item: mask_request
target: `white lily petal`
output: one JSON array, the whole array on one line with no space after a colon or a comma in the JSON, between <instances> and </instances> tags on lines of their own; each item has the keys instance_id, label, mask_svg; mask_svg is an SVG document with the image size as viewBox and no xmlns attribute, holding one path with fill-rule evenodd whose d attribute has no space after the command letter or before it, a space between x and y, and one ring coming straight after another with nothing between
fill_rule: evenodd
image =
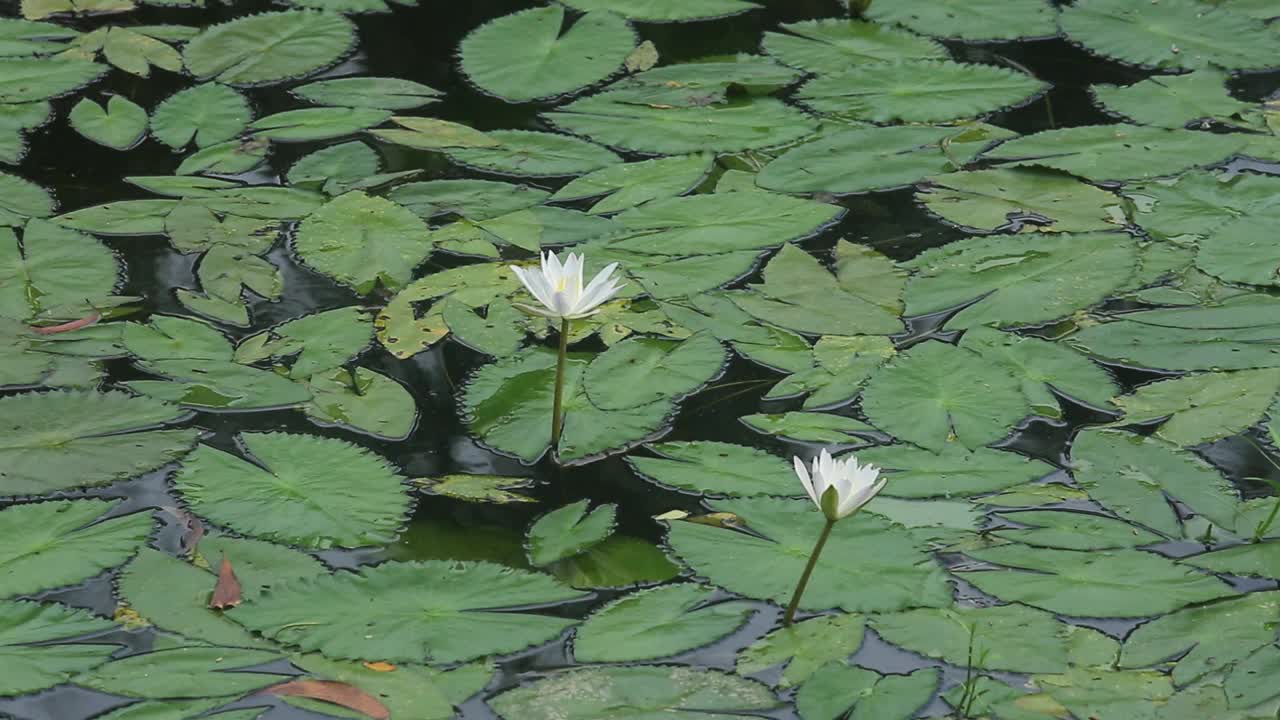
<instances>
[{"instance_id":1,"label":"white lily petal","mask_svg":"<svg viewBox=\"0 0 1280 720\"><path fill-rule=\"evenodd\" d=\"M582 298L579 300L578 307L583 310L594 309L608 300L616 293L619 288L611 279L610 282L593 288L589 287Z\"/></svg>"},{"instance_id":2,"label":"white lily petal","mask_svg":"<svg viewBox=\"0 0 1280 720\"><path fill-rule=\"evenodd\" d=\"M542 305L550 310L554 310L553 299L553 293L546 277L540 273L529 272L529 281L527 284L529 291Z\"/></svg>"},{"instance_id":3,"label":"white lily petal","mask_svg":"<svg viewBox=\"0 0 1280 720\"><path fill-rule=\"evenodd\" d=\"M518 303L512 303L513 307L528 313L539 316L553 319L557 317L554 313L544 308Z\"/></svg>"},{"instance_id":4,"label":"white lily petal","mask_svg":"<svg viewBox=\"0 0 1280 720\"><path fill-rule=\"evenodd\" d=\"M793 457L793 463L796 474L809 497L815 504L819 504L819 497L816 493L808 471L803 461L798 457Z\"/></svg>"}]
</instances>

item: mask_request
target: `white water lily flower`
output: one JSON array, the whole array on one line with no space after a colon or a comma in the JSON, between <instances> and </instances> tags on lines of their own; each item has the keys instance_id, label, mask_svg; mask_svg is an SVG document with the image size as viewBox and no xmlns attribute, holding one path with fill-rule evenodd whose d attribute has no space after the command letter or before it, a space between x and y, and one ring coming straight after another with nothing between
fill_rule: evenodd
<instances>
[{"instance_id":1,"label":"white water lily flower","mask_svg":"<svg viewBox=\"0 0 1280 720\"><path fill-rule=\"evenodd\" d=\"M527 289L543 307L535 307L519 304L515 306L532 313L554 319L578 319L595 314L599 305L611 298L622 287L611 275L619 264L611 263L596 275L584 289L583 282L584 257L570 253L562 264L554 253L548 252L542 256L541 271L510 266Z\"/></svg>"},{"instance_id":2,"label":"white water lily flower","mask_svg":"<svg viewBox=\"0 0 1280 720\"><path fill-rule=\"evenodd\" d=\"M880 492L887 480L879 477L880 469L871 465L859 465L854 455L842 460L833 459L828 450L824 449L812 462L812 475L798 456L793 458L795 471L809 496L832 523L853 514Z\"/></svg>"}]
</instances>

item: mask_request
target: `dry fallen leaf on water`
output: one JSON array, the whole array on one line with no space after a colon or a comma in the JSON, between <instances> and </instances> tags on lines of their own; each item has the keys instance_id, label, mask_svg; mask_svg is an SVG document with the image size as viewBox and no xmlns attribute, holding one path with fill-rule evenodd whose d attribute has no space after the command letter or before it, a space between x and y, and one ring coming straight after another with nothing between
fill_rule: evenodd
<instances>
[{"instance_id":1,"label":"dry fallen leaf on water","mask_svg":"<svg viewBox=\"0 0 1280 720\"><path fill-rule=\"evenodd\" d=\"M221 610L235 607L241 603L241 585L235 573L229 560L224 553L221 563L217 581L209 604L209 608Z\"/></svg>"},{"instance_id":2,"label":"dry fallen leaf on water","mask_svg":"<svg viewBox=\"0 0 1280 720\"><path fill-rule=\"evenodd\" d=\"M364 662L363 665L368 669L377 672L393 672L398 668L393 664L382 661L378 661L376 662Z\"/></svg>"},{"instance_id":3,"label":"dry fallen leaf on water","mask_svg":"<svg viewBox=\"0 0 1280 720\"><path fill-rule=\"evenodd\" d=\"M375 720L388 720L391 716L389 709L373 696L351 685L335 681L309 680L295 680L267 688L261 692L282 696L289 695L317 700L341 706L361 713Z\"/></svg>"}]
</instances>

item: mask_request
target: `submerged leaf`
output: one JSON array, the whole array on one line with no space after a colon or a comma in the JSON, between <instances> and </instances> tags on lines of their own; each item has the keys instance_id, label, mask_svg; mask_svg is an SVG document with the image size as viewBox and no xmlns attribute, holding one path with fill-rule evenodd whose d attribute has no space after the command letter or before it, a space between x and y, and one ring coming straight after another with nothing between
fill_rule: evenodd
<instances>
[{"instance_id":1,"label":"submerged leaf","mask_svg":"<svg viewBox=\"0 0 1280 720\"><path fill-rule=\"evenodd\" d=\"M543 566L578 554L603 541L612 534L615 528L616 506L611 504L601 505L588 512L588 501L583 500L552 511L542 516L529 528L527 541L529 560L534 566Z\"/></svg>"}]
</instances>

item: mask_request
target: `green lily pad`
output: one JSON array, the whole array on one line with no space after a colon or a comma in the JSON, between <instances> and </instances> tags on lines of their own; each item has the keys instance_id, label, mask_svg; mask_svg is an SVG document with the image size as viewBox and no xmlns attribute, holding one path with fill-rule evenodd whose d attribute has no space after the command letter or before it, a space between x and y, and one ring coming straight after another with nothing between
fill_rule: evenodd
<instances>
[{"instance_id":1,"label":"green lily pad","mask_svg":"<svg viewBox=\"0 0 1280 720\"><path fill-rule=\"evenodd\" d=\"M1010 131L981 124L951 127L910 126L898 127L859 127L829 134L786 151L762 168L755 182L762 188L778 192L798 193L811 192L846 194L901 188L929 176L960 169L992 142L1014 136Z\"/></svg>"},{"instance_id":2,"label":"green lily pad","mask_svg":"<svg viewBox=\"0 0 1280 720\"><path fill-rule=\"evenodd\" d=\"M20 245L11 228L0 228L0 316L23 320L78 319L93 313L100 307L115 305L113 292L119 282L120 268L115 254L92 237L39 219L27 221Z\"/></svg>"},{"instance_id":3,"label":"green lily pad","mask_svg":"<svg viewBox=\"0 0 1280 720\"><path fill-rule=\"evenodd\" d=\"M1002 367L1021 380L1022 390L1033 410L1038 414L1054 418L1062 416L1058 401L1050 389L1098 408L1109 408L1112 396L1119 391L1116 382L1108 372L1071 348L1030 336L1025 337L984 327L976 327L968 329L958 346L974 351L991 363Z\"/></svg>"},{"instance_id":4,"label":"green lily pad","mask_svg":"<svg viewBox=\"0 0 1280 720\"><path fill-rule=\"evenodd\" d=\"M416 720L450 720L455 717L456 707L483 689L494 675L493 665L483 662L471 663L447 670L418 665L398 664L391 673L372 669L361 663L332 661L318 654L294 655L289 659L315 679L348 684L376 697L386 706L392 717L410 717ZM362 714L347 713L333 705L291 697L286 702L327 714L340 712L342 717L365 718Z\"/></svg>"},{"instance_id":5,"label":"green lily pad","mask_svg":"<svg viewBox=\"0 0 1280 720\"><path fill-rule=\"evenodd\" d=\"M606 196L594 204L588 212L593 215L614 213L644 204L651 201L682 195L692 190L703 181L712 168L713 158L705 153L613 165L577 178L558 190L550 197L549 201L571 201L600 196Z\"/></svg>"},{"instance_id":6,"label":"green lily pad","mask_svg":"<svg viewBox=\"0 0 1280 720\"><path fill-rule=\"evenodd\" d=\"M1027 102L1049 86L1021 72L989 65L956 63L946 60L904 60L896 63L865 63L836 74L824 74L802 86L795 95L799 101L817 112L847 120L878 122L926 123L975 118L1008 107Z\"/></svg>"},{"instance_id":7,"label":"green lily pad","mask_svg":"<svg viewBox=\"0 0 1280 720\"><path fill-rule=\"evenodd\" d=\"M811 501L767 498L716 500L714 509L733 513L755 533L683 521L671 522L667 541L677 556L701 578L743 596L783 603L789 599L822 527L822 515ZM908 530L871 514L861 514L836 524L800 604L803 609L820 610L837 607L850 612L885 612L911 607L941 607L951 605L951 593L940 569L915 543ZM874 546L875 553L859 551Z\"/></svg>"},{"instance_id":8,"label":"green lily pad","mask_svg":"<svg viewBox=\"0 0 1280 720\"><path fill-rule=\"evenodd\" d=\"M1045 476L1055 471L1052 465L1014 453L984 448L969 450L950 443L938 452L905 445L895 445L861 449L857 453L860 462L873 464L886 470L887 483L883 495L903 498L960 497L976 495L1014 487Z\"/></svg>"},{"instance_id":9,"label":"green lily pad","mask_svg":"<svg viewBox=\"0 0 1280 720\"><path fill-rule=\"evenodd\" d=\"M762 284L748 286L748 290L732 292L728 295L740 308L760 321L802 333L820 335L886 335L901 332L903 324L897 314L844 290L839 278L832 276L817 260L794 245L786 244L764 268Z\"/></svg>"},{"instance_id":10,"label":"green lily pad","mask_svg":"<svg viewBox=\"0 0 1280 720\"><path fill-rule=\"evenodd\" d=\"M936 452L944 451L952 442L973 450L1005 438L1031 408L1007 370L986 361L969 351L934 341L913 347L873 373L862 396L862 409L875 426L899 438ZM965 383L950 382L959 373L970 380Z\"/></svg>"},{"instance_id":11,"label":"green lily pad","mask_svg":"<svg viewBox=\"0 0 1280 720\"><path fill-rule=\"evenodd\" d=\"M1070 39L1101 55L1132 64L1157 68L1190 69L1214 66L1230 69L1263 69L1280 65L1280 39L1259 20L1233 12L1229 6L1208 10L1203 3L1192 0L1168 0L1155 7L1137 0L1086 0L1063 10L1060 20L1062 29Z\"/></svg>"},{"instance_id":12,"label":"green lily pad","mask_svg":"<svg viewBox=\"0 0 1280 720\"><path fill-rule=\"evenodd\" d=\"M460 43L461 69L480 89L510 102L522 102L565 95L600 81L619 69L636 43L636 37L625 20L613 13L587 13L565 29L565 9L557 4L548 7L525 10L497 18L471 31Z\"/></svg>"},{"instance_id":13,"label":"green lily pad","mask_svg":"<svg viewBox=\"0 0 1280 720\"><path fill-rule=\"evenodd\" d=\"M759 5L748 0L563 0L564 5L583 12L598 11L610 11L636 21L659 23L710 19L731 16L757 9Z\"/></svg>"},{"instance_id":14,"label":"green lily pad","mask_svg":"<svg viewBox=\"0 0 1280 720\"><path fill-rule=\"evenodd\" d=\"M665 399L681 399L692 394L719 374L728 359L723 348L715 338L703 333L679 342L648 338L630 338L618 343L592 361L585 372L583 380L587 397L598 408L605 410L625 410Z\"/></svg>"},{"instance_id":15,"label":"green lily pad","mask_svg":"<svg viewBox=\"0 0 1280 720\"><path fill-rule=\"evenodd\" d=\"M68 227L105 236L163 234L165 216L177 206L178 200L165 199L161 200L125 200L88 207L62 214L52 219L54 223Z\"/></svg>"},{"instance_id":16,"label":"green lily pad","mask_svg":"<svg viewBox=\"0 0 1280 720\"><path fill-rule=\"evenodd\" d=\"M1231 530L1235 527L1238 496L1231 484L1212 467L1194 455L1154 439L1116 431L1084 431L1072 443L1071 458L1075 478L1092 498L1121 517L1171 537L1180 537L1183 533L1178 516L1164 499L1166 494L1178 499L1198 514L1224 529Z\"/></svg>"},{"instance_id":17,"label":"green lily pad","mask_svg":"<svg viewBox=\"0 0 1280 720\"><path fill-rule=\"evenodd\" d=\"M390 110L403 110L417 108L437 101L442 92L408 79L376 77L345 77L307 83L290 90L290 94L312 103L331 106L376 108Z\"/></svg>"},{"instance_id":18,"label":"green lily pad","mask_svg":"<svg viewBox=\"0 0 1280 720\"><path fill-rule=\"evenodd\" d=\"M33 102L0 105L0 162L17 165L25 156L28 148L26 132L45 124L53 117L52 107L47 100Z\"/></svg>"},{"instance_id":19,"label":"green lily pad","mask_svg":"<svg viewBox=\"0 0 1280 720\"><path fill-rule=\"evenodd\" d=\"M488 180L458 179L418 182L397 186L388 193L387 198L409 209L424 219L428 219L444 215L455 215L475 221L482 221L539 205L552 194L547 191L527 185L518 185Z\"/></svg>"},{"instance_id":20,"label":"green lily pad","mask_svg":"<svg viewBox=\"0 0 1280 720\"><path fill-rule=\"evenodd\" d=\"M635 102L635 94L626 88L601 93L575 101L555 111L545 113L544 117L558 128L617 149L656 154L677 155L707 151L728 152L784 146L812 135L818 125L813 119L773 98L751 98L743 102L709 104L697 106L647 105Z\"/></svg>"},{"instance_id":21,"label":"green lily pad","mask_svg":"<svg viewBox=\"0 0 1280 720\"><path fill-rule=\"evenodd\" d=\"M493 448L532 463L544 454L549 446L556 358L552 353L527 352L487 366L472 376L463 396L463 408L471 431ZM583 377L589 364L584 358L571 356L567 362L564 392L564 427L557 453L562 462L580 463L599 456L624 451L650 439L662 429L675 408L674 399L667 396L653 403L617 410L603 410L590 401L583 387Z\"/></svg>"},{"instance_id":22,"label":"green lily pad","mask_svg":"<svg viewBox=\"0 0 1280 720\"><path fill-rule=\"evenodd\" d=\"M984 562L1003 567L962 572L961 577L982 591L1009 602L1019 602L1059 614L1088 617L1131 618L1159 615L1189 605L1237 594L1230 586L1211 576L1182 567L1158 555L1138 550L1116 550L1083 552L1013 545L1006 545L982 550L966 550L966 554Z\"/></svg>"},{"instance_id":23,"label":"green lily pad","mask_svg":"<svg viewBox=\"0 0 1280 720\"><path fill-rule=\"evenodd\" d=\"M355 25L340 15L302 11L283 11L251 15L208 27L185 45L183 59L188 70L200 80L216 79L229 85L246 86L263 85L304 76L333 64L347 54L357 39Z\"/></svg>"},{"instance_id":24,"label":"green lily pad","mask_svg":"<svg viewBox=\"0 0 1280 720\"><path fill-rule=\"evenodd\" d=\"M155 427L185 418L188 413L174 406L148 398L133 397L121 392L106 393L64 391L11 395L0 399L0 426L3 430L0 450L0 495L38 494L75 488L104 485L146 472L186 455L198 436L195 430L160 430Z\"/></svg>"},{"instance_id":25,"label":"green lily pad","mask_svg":"<svg viewBox=\"0 0 1280 720\"><path fill-rule=\"evenodd\" d=\"M322 372L336 369L360 355L373 341L373 332L370 316L361 308L349 306L315 313L292 319L241 340L234 350L234 362L246 364L269 360L276 363L288 362L290 377L303 379Z\"/></svg>"},{"instance_id":26,"label":"green lily pad","mask_svg":"<svg viewBox=\"0 0 1280 720\"><path fill-rule=\"evenodd\" d=\"M270 663L280 658L280 654L274 651L223 647L193 646L167 649L128 656L114 661L75 679L77 685L121 696L151 699L176 699L221 697L228 701L234 696L244 695L291 678L289 672L256 670L251 672L238 672L234 670Z\"/></svg>"},{"instance_id":27,"label":"green lily pad","mask_svg":"<svg viewBox=\"0 0 1280 720\"><path fill-rule=\"evenodd\" d=\"M1061 170L1095 182L1150 179L1222 162L1243 151L1245 141L1242 136L1124 124L1071 127L1045 131L1009 140L983 154L985 158L1013 166L1035 166Z\"/></svg>"},{"instance_id":28,"label":"green lily pad","mask_svg":"<svg viewBox=\"0 0 1280 720\"><path fill-rule=\"evenodd\" d=\"M658 454L657 458L629 455L625 460L637 474L662 485L682 490L724 496L776 495L781 496L800 496L803 490L790 464L783 459L756 448L711 441L678 441L650 445L649 449Z\"/></svg>"},{"instance_id":29,"label":"green lily pad","mask_svg":"<svg viewBox=\"0 0 1280 720\"><path fill-rule=\"evenodd\" d=\"M106 569L120 565L142 546L153 528L151 513L143 512L101 520L102 516L118 503L95 499L49 501L9 506L0 512L0 528L10 540L0 552L0 578L4 581L0 592L6 597L31 594L81 582Z\"/></svg>"},{"instance_id":30,"label":"green lily pad","mask_svg":"<svg viewBox=\"0 0 1280 720\"><path fill-rule=\"evenodd\" d=\"M1030 510L1021 512L1002 514L1000 518L1031 527L1020 529L1002 529L991 532L994 536L1038 547L1048 547L1072 550L1100 550L1147 545L1162 542L1161 536L1121 521L1095 514L1066 511L1040 510Z\"/></svg>"},{"instance_id":31,"label":"green lily pad","mask_svg":"<svg viewBox=\"0 0 1280 720\"><path fill-rule=\"evenodd\" d=\"M1141 423L1161 421L1155 436L1179 446L1189 446L1233 435L1260 421L1280 387L1280 371L1273 369L1260 369L1221 373L1207 373L1160 381L1138 387L1133 394L1116 397L1114 401L1125 413L1124 422Z\"/></svg>"},{"instance_id":32,"label":"green lily pad","mask_svg":"<svg viewBox=\"0 0 1280 720\"><path fill-rule=\"evenodd\" d=\"M143 547L121 572L117 584L121 596L129 608L156 627L202 642L243 647L272 648L270 643L256 637L218 612L210 609L208 604L218 578L216 571L224 555L231 562L242 589L242 597L247 600L255 599L269 586L292 579L312 576L325 572L325 566L308 555L282 546L260 541L222 536L205 537L198 549L210 566L203 568L157 550Z\"/></svg>"},{"instance_id":33,"label":"green lily pad","mask_svg":"<svg viewBox=\"0 0 1280 720\"><path fill-rule=\"evenodd\" d=\"M659 658L677 655L718 640L741 626L754 609L749 604L735 601L712 603L715 589L688 583L680 583L632 593L607 604L591 615L577 631L573 647L575 659L581 662L624 662Z\"/></svg>"},{"instance_id":34,"label":"green lily pad","mask_svg":"<svg viewBox=\"0 0 1280 720\"><path fill-rule=\"evenodd\" d=\"M314 548L355 547L392 542L406 518L410 503L397 473L380 458L354 445L335 439L280 433L245 433L240 436L245 451L261 466L204 445L192 453L175 479L176 488L195 512L219 524L245 534ZM358 485L350 483L353 477L361 478Z\"/></svg>"},{"instance_id":35,"label":"green lily pad","mask_svg":"<svg viewBox=\"0 0 1280 720\"><path fill-rule=\"evenodd\" d=\"M1010 40L1053 36L1058 34L1055 9L1041 0L901 0L896 2L873 4L866 13L868 19L884 23L897 23L922 34L968 41Z\"/></svg>"},{"instance_id":36,"label":"green lily pad","mask_svg":"<svg viewBox=\"0 0 1280 720\"><path fill-rule=\"evenodd\" d=\"M1128 86L1096 85L1090 88L1095 100L1106 110L1140 124L1171 128L1183 128L1193 123L1202 124L1211 121L1232 125L1238 124L1244 115L1255 110L1256 106L1236 99L1230 95L1226 86L1229 76L1217 70L1201 69L1185 75L1171 76L1156 76Z\"/></svg>"},{"instance_id":37,"label":"green lily pad","mask_svg":"<svg viewBox=\"0 0 1280 720\"><path fill-rule=\"evenodd\" d=\"M508 653L551 640L574 622L520 608L579 599L583 596L547 576L488 563L431 561L410 563L390 562L353 573L326 575L285 583L257 601L231 610L229 617L270 639L308 651L318 651L331 659L442 663L462 661L485 655ZM360 623L349 623L352 603L360 605Z\"/></svg>"},{"instance_id":38,"label":"green lily pad","mask_svg":"<svg viewBox=\"0 0 1280 720\"><path fill-rule=\"evenodd\" d=\"M30 103L65 96L97 80L108 70L106 66L80 59L69 57L49 58L0 58L0 103Z\"/></svg>"},{"instance_id":39,"label":"green lily pad","mask_svg":"<svg viewBox=\"0 0 1280 720\"><path fill-rule=\"evenodd\" d=\"M862 615L843 614L816 617L774 630L738 653L735 670L740 675L751 675L785 662L785 667L778 684L781 689L801 685L823 666L832 661L842 661L857 652L862 644L865 633L866 620Z\"/></svg>"},{"instance_id":40,"label":"green lily pad","mask_svg":"<svg viewBox=\"0 0 1280 720\"><path fill-rule=\"evenodd\" d=\"M767 399L806 395L803 405L804 409L814 409L844 404L858 394L862 386L874 370L896 354L892 341L884 336L836 336L821 337L812 348L813 364L799 370L777 384L765 395Z\"/></svg>"},{"instance_id":41,"label":"green lily pad","mask_svg":"<svg viewBox=\"0 0 1280 720\"><path fill-rule=\"evenodd\" d=\"M144 136L147 128L147 113L144 109L121 95L113 95L109 100L106 109L87 98L81 99L68 115L73 128L86 138L115 150L128 150L138 143Z\"/></svg>"},{"instance_id":42,"label":"green lily pad","mask_svg":"<svg viewBox=\"0 0 1280 720\"><path fill-rule=\"evenodd\" d=\"M972 232L1029 231L1052 232L1081 232L1114 230L1126 224L1120 198L1103 190L1055 172L1032 169L998 169L952 173L925 179L928 185L917 193L917 197L931 213Z\"/></svg>"},{"instance_id":43,"label":"green lily pad","mask_svg":"<svg viewBox=\"0 0 1280 720\"><path fill-rule=\"evenodd\" d=\"M1206 306L1161 309L1127 314L1113 321L1088 327L1070 336L1069 343L1097 357L1120 361L1139 367L1176 370L1234 370L1280 366L1280 357L1275 351L1275 329L1269 320L1260 320L1251 312L1266 307L1266 303L1259 303L1254 295L1243 295Z\"/></svg>"},{"instance_id":44,"label":"green lily pad","mask_svg":"<svg viewBox=\"0 0 1280 720\"><path fill-rule=\"evenodd\" d=\"M75 676L105 662L117 648L113 645L74 641L77 637L117 629L114 623L85 611L60 605L21 601L0 601L0 678L0 692L7 696L16 696L44 690L66 682Z\"/></svg>"},{"instance_id":45,"label":"green lily pad","mask_svg":"<svg viewBox=\"0 0 1280 720\"><path fill-rule=\"evenodd\" d=\"M884 676L862 668L835 662L827 665L816 672L797 694L796 703L800 715L806 720L838 720L843 717L852 720L908 720L916 715L938 688L941 673L935 668L919 669L909 674Z\"/></svg>"},{"instance_id":46,"label":"green lily pad","mask_svg":"<svg viewBox=\"0 0 1280 720\"><path fill-rule=\"evenodd\" d=\"M138 393L186 407L211 410L240 411L301 406L312 398L306 386L270 371L247 367L226 361L197 359L170 359L139 362L139 367L166 380L136 380L124 383L125 387Z\"/></svg>"},{"instance_id":47,"label":"green lily pad","mask_svg":"<svg viewBox=\"0 0 1280 720\"><path fill-rule=\"evenodd\" d=\"M666 582L680 575L680 570L662 549L648 541L625 535L614 534L602 542L578 554L547 566L545 570L572 587L582 589L617 588Z\"/></svg>"},{"instance_id":48,"label":"green lily pad","mask_svg":"<svg viewBox=\"0 0 1280 720\"><path fill-rule=\"evenodd\" d=\"M1185 558L1183 562L1215 572L1244 576L1275 578L1280 577L1280 543L1270 541L1234 546Z\"/></svg>"},{"instance_id":49,"label":"green lily pad","mask_svg":"<svg viewBox=\"0 0 1280 720\"><path fill-rule=\"evenodd\" d=\"M1274 638L1258 629L1273 622L1278 605L1277 592L1258 592L1209 604L1184 609L1143 624L1127 637L1123 645L1119 666L1123 668L1142 668L1173 662L1172 679L1180 687L1241 660L1258 648L1273 642Z\"/></svg>"},{"instance_id":50,"label":"green lily pad","mask_svg":"<svg viewBox=\"0 0 1280 720\"><path fill-rule=\"evenodd\" d=\"M363 294L369 293L380 284L389 289L398 289L410 281L413 269L431 250L426 240L427 226L416 215L390 201L354 191L331 200L301 223L294 241L294 247L306 264Z\"/></svg>"},{"instance_id":51,"label":"green lily pad","mask_svg":"<svg viewBox=\"0 0 1280 720\"><path fill-rule=\"evenodd\" d=\"M940 43L890 25L854 20L831 18L781 24L780 28L788 33L768 32L764 33L763 50L787 65L822 74L840 73L856 65L874 63L896 63L911 60L944 60L948 58L947 51Z\"/></svg>"},{"instance_id":52,"label":"green lily pad","mask_svg":"<svg viewBox=\"0 0 1280 720\"><path fill-rule=\"evenodd\" d=\"M415 398L400 382L384 375L362 368L332 370L312 375L306 383L313 399L303 408L309 418L322 427L334 426L365 433L375 438L396 441L406 439L417 425L418 413Z\"/></svg>"},{"instance_id":53,"label":"green lily pad","mask_svg":"<svg viewBox=\"0 0 1280 720\"><path fill-rule=\"evenodd\" d=\"M785 438L796 441L829 444L848 444L858 442L857 434L877 434L877 430L864 422L850 417L825 413L805 412L789 412L782 414L755 414L742 417L741 421L756 431Z\"/></svg>"},{"instance_id":54,"label":"green lily pad","mask_svg":"<svg viewBox=\"0 0 1280 720\"><path fill-rule=\"evenodd\" d=\"M870 626L885 640L913 652L961 667L968 667L1029 673L1054 673L1068 671L1071 648L1077 634L1092 634L1095 630L1070 625L1045 612L1020 604L984 607L926 608L873 616Z\"/></svg>"},{"instance_id":55,"label":"green lily pad","mask_svg":"<svg viewBox=\"0 0 1280 720\"><path fill-rule=\"evenodd\" d=\"M324 107L283 111L251 122L248 128L256 138L281 142L295 142L325 140L349 135L382 123L391 117L391 111L374 108L336 108Z\"/></svg>"},{"instance_id":56,"label":"green lily pad","mask_svg":"<svg viewBox=\"0 0 1280 720\"><path fill-rule=\"evenodd\" d=\"M1042 324L1099 303L1125 285L1137 269L1137 247L1126 235L1102 233L1075 234L1059 233L1031 239L1022 236L1004 235L966 239L928 250L903 265L916 271L905 290L906 314L921 315L964 306L947 323L949 327L960 328L988 324L1004 326Z\"/></svg>"},{"instance_id":57,"label":"green lily pad","mask_svg":"<svg viewBox=\"0 0 1280 720\"><path fill-rule=\"evenodd\" d=\"M498 174L525 177L547 177L577 175L588 173L623 161L607 148L577 138L551 133L515 130L497 130L487 134L499 144L491 147L468 147L447 149L450 160L465 166Z\"/></svg>"},{"instance_id":58,"label":"green lily pad","mask_svg":"<svg viewBox=\"0 0 1280 720\"><path fill-rule=\"evenodd\" d=\"M1253 216L1275 217L1278 209L1276 192L1280 191L1280 179L1270 176L1247 173L1231 175L1197 171L1184 174L1172 180L1159 180L1127 188L1125 193L1135 204L1139 211L1135 216L1135 221L1157 238L1183 242L1208 237L1236 218Z\"/></svg>"},{"instance_id":59,"label":"green lily pad","mask_svg":"<svg viewBox=\"0 0 1280 720\"><path fill-rule=\"evenodd\" d=\"M611 247L644 254L675 255L716 254L735 251L756 250L777 246L814 235L843 216L844 210L833 205L778 195L758 196L740 193L680 197L656 201L622 212L614 218L625 234L611 242Z\"/></svg>"}]
</instances>

